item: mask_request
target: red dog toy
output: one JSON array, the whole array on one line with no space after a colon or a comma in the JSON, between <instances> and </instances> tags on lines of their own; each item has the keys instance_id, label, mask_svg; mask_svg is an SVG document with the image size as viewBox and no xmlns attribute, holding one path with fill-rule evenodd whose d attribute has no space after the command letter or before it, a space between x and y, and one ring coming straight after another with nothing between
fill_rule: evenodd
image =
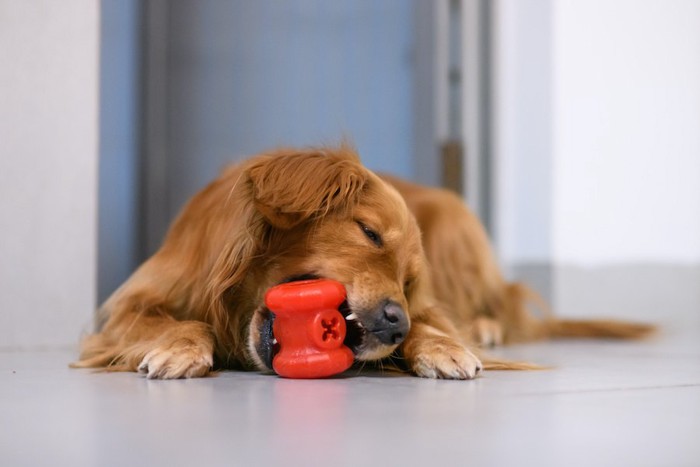
<instances>
[{"instance_id":1,"label":"red dog toy","mask_svg":"<svg viewBox=\"0 0 700 467\"><path fill-rule=\"evenodd\" d=\"M281 376L289 378L320 378L330 376L344 371L352 365L354 358L353 352L343 344L346 332L346 323L338 308L345 299L346 293L342 284L332 280L318 279L285 283L269 289L265 296L265 304L275 315L273 326L273 333L280 347L279 352L273 357L273 369Z\"/></svg>"}]
</instances>

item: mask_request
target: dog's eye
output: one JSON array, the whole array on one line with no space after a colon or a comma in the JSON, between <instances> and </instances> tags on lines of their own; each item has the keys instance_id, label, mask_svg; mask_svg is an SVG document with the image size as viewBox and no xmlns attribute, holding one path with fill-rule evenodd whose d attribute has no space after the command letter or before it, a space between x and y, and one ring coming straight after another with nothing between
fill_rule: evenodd
<instances>
[{"instance_id":1,"label":"dog's eye","mask_svg":"<svg viewBox=\"0 0 700 467\"><path fill-rule=\"evenodd\" d=\"M358 224L367 238L373 242L376 246L381 247L383 246L383 242L381 236L376 232L359 221Z\"/></svg>"},{"instance_id":2,"label":"dog's eye","mask_svg":"<svg viewBox=\"0 0 700 467\"><path fill-rule=\"evenodd\" d=\"M404 282L404 284L403 288L404 294L408 294L413 286L413 280L412 278L407 278Z\"/></svg>"}]
</instances>

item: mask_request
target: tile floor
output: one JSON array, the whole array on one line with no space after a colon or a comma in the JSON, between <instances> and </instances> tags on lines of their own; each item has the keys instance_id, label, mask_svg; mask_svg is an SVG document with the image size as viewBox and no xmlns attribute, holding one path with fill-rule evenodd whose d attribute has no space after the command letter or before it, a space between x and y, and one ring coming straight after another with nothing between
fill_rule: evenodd
<instances>
[{"instance_id":1,"label":"tile floor","mask_svg":"<svg viewBox=\"0 0 700 467\"><path fill-rule=\"evenodd\" d=\"M647 342L553 342L500 349L497 354L554 366L553 370L526 372L488 372L480 379L471 382L435 381L389 374L351 372L344 377L315 381L285 380L273 376L232 372L200 380L150 381L134 374L100 374L67 368L73 352L0 353L0 466L227 466L270 465L301 466L444 465L495 466L700 466L700 328L695 310L691 320L674 320L661 335Z\"/></svg>"}]
</instances>

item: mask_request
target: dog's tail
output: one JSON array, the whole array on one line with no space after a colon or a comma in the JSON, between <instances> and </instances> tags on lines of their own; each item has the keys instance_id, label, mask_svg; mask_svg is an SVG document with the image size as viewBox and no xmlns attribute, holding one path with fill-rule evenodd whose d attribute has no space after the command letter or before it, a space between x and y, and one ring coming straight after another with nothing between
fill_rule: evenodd
<instances>
[{"instance_id":1,"label":"dog's tail","mask_svg":"<svg viewBox=\"0 0 700 467\"><path fill-rule=\"evenodd\" d=\"M506 341L519 342L551 338L599 338L622 339L638 339L646 337L656 332L656 326L644 323L606 319L562 319L554 317L548 305L535 291L520 283L510 283L505 286L506 305L505 316L507 327ZM529 311L532 305L543 313L541 317L536 316Z\"/></svg>"},{"instance_id":2,"label":"dog's tail","mask_svg":"<svg viewBox=\"0 0 700 467\"><path fill-rule=\"evenodd\" d=\"M544 366L528 362L510 360L496 357L482 352L476 352L483 365L485 370L514 370L518 371L541 370L549 369L549 367Z\"/></svg>"},{"instance_id":3,"label":"dog's tail","mask_svg":"<svg viewBox=\"0 0 700 467\"><path fill-rule=\"evenodd\" d=\"M543 322L546 332L551 337L560 338L584 338L588 337L601 338L624 339L638 339L646 337L654 333L656 327L652 325L644 323L622 321L605 319L606 320L579 320L557 319L550 319Z\"/></svg>"}]
</instances>

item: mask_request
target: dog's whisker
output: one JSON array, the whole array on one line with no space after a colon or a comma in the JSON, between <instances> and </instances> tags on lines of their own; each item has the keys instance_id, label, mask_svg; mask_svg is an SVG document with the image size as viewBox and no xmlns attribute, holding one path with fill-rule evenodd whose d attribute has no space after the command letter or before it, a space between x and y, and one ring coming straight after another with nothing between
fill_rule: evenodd
<instances>
[{"instance_id":1,"label":"dog's whisker","mask_svg":"<svg viewBox=\"0 0 700 467\"><path fill-rule=\"evenodd\" d=\"M362 372L364 370L365 366L367 363L367 361L362 361L361 364L356 373L355 376L359 376Z\"/></svg>"}]
</instances>

